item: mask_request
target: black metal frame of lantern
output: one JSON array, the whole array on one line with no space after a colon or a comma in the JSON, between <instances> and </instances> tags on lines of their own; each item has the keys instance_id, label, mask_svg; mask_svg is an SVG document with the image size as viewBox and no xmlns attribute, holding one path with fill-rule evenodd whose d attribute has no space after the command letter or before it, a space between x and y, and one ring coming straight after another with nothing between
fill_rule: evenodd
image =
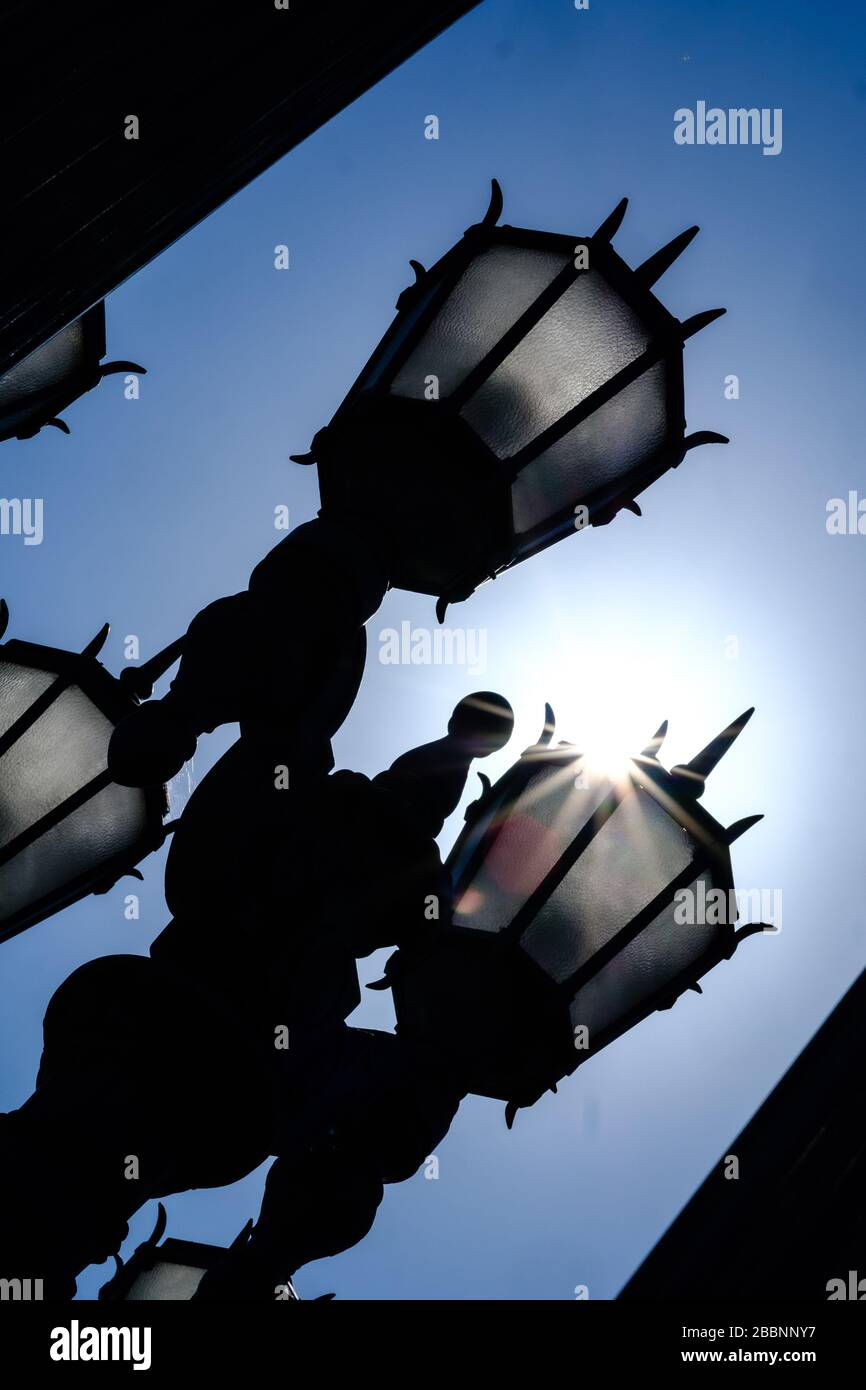
<instances>
[{"instance_id":1,"label":"black metal frame of lantern","mask_svg":"<svg viewBox=\"0 0 866 1390\"><path fill-rule=\"evenodd\" d=\"M68 736L81 751L91 735L97 745L103 737L106 751L112 727L152 692L152 684L180 655L180 640L139 667L130 667L116 678L96 659L109 633L107 623L80 654L14 639L0 643L0 941L6 940L90 893L106 892L122 876L134 871L136 863L162 844L172 825L164 822L168 806L166 787L122 788L113 783L105 765L64 795L49 787L34 788L31 759L15 775L14 755L30 732L39 730L41 721L64 716L62 698L76 688L86 704L78 707ZM50 873L45 864L35 863L27 875L33 886L22 901L9 907L7 874L17 858L65 823L70 836L58 866ZM118 847L107 853L96 828L80 818L102 793L114 786L118 803L111 807L112 837ZM60 785L70 768L43 756L39 766L51 769ZM4 636L9 616L6 601L0 601L0 640ZM7 703L20 706L6 723L3 695ZM48 794L59 794L59 799L46 806ZM48 740L50 731L42 724L42 741ZM26 684L37 686L28 698ZM69 860L67 869L61 865L64 854ZM88 743L87 761L94 755Z\"/></svg>"},{"instance_id":2,"label":"black metal frame of lantern","mask_svg":"<svg viewBox=\"0 0 866 1390\"><path fill-rule=\"evenodd\" d=\"M362 515L388 507L397 553L392 579L395 586L439 595L440 617L446 603L468 597L477 585L574 532L577 507L586 507L588 524L604 524L624 507L641 514L634 497L683 459L688 450L702 443L728 442L725 436L707 430L685 437L683 343L725 310L710 310L680 323L650 290L699 229L692 226L633 271L609 244L625 213L625 198L591 237L581 238L497 225L503 197L495 179L488 214L428 271L413 260L417 281L397 299L398 314L331 421L315 437L309 454L292 456L297 462L318 464L323 516L337 510ZM613 346L550 366L557 391L575 399L515 449L498 447L483 438L478 423L479 393L494 394L488 417L507 416L522 389L517 360L534 331L549 328L548 314L564 311L568 293L586 276L595 276L593 294L604 294L605 345L620 341L626 358L603 380L593 381L593 361ZM521 531L516 520L516 489L539 497L538 467L546 454L555 493L544 515ZM435 329L441 337L413 378L413 395L401 377L422 341ZM482 287L472 313L455 322L454 301L458 289L469 296L470 273ZM483 256L524 251L501 282ZM572 308L571 330L576 344L592 318L578 301ZM426 373L448 378L440 396L428 400L420 388ZM643 379L647 401L632 393L622 421L624 394ZM629 336L644 345L629 356L624 347ZM615 433L625 460L613 465ZM578 263L578 249L585 248L589 266ZM465 360L455 369L448 350ZM587 421L598 437L579 432ZM608 405L605 429L598 424ZM564 440L565 453L551 453ZM658 416L651 430L651 405ZM538 265L526 273L533 255Z\"/></svg>"},{"instance_id":3,"label":"black metal frame of lantern","mask_svg":"<svg viewBox=\"0 0 866 1390\"><path fill-rule=\"evenodd\" d=\"M470 1091L507 1101L509 1125L517 1107L529 1105L577 1067L656 1010L670 1008L686 989L700 990L698 980L723 959L730 959L742 939L766 928L764 923L736 928L727 911L734 885L729 846L762 816L748 816L725 829L697 803L708 775L741 731L753 711L747 711L687 764L667 771L656 757L667 729L665 723L642 754L630 760L620 783L600 773L586 783L588 799L546 867L535 866L530 888L510 894L491 879L491 894L501 893L499 927L473 925L473 895L500 838L529 792L543 799L546 779L555 778L563 806L573 795L574 776L584 761L575 745L550 746L554 723L549 707L543 736L491 787L484 776L484 794L467 810L467 823L447 860L454 882L454 925L420 954L388 962L399 1031L436 1040L437 1051L465 1073ZM526 949L527 936L559 887L578 866L628 796L640 795L664 813L652 833L682 838L686 861L676 873L665 874L662 885L579 963L579 939L564 940L566 971L559 979ZM726 904L722 920L705 925L705 939L685 961L666 945L676 968L658 971L658 979L591 1034L586 1048L576 1048L573 1004L582 990L623 957L633 942L642 941L674 903L675 895L707 876ZM627 858L617 866L611 893L623 892L643 868ZM504 852L514 861L521 854L512 847Z\"/></svg>"},{"instance_id":4,"label":"black metal frame of lantern","mask_svg":"<svg viewBox=\"0 0 866 1390\"><path fill-rule=\"evenodd\" d=\"M121 360L100 364L106 353L105 307L102 300L18 363L0 378L0 442L15 438L21 440L33 438L44 426L52 426L67 434L71 433L68 425L57 417L59 413L96 386L107 376L123 372L146 375L145 368L131 361Z\"/></svg>"},{"instance_id":5,"label":"black metal frame of lantern","mask_svg":"<svg viewBox=\"0 0 866 1390\"><path fill-rule=\"evenodd\" d=\"M154 1229L126 1260L115 1254L115 1272L99 1291L98 1301L179 1301L192 1299L204 1275L219 1264L232 1252L243 1248L252 1233L253 1221L248 1221L228 1249L208 1244L170 1237L163 1239L167 1224L167 1214L163 1203L159 1201ZM282 1288L283 1299L299 1302L299 1295L290 1279Z\"/></svg>"}]
</instances>

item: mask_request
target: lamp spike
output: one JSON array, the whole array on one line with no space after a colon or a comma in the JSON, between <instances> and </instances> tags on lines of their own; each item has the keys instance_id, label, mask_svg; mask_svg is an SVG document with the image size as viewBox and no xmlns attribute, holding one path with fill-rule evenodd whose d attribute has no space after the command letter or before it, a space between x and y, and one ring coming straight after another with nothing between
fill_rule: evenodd
<instances>
[{"instance_id":1,"label":"lamp spike","mask_svg":"<svg viewBox=\"0 0 866 1390\"><path fill-rule=\"evenodd\" d=\"M634 271L635 277L647 288L651 287L669 268L691 242L700 230L698 226L694 225L681 233L653 254Z\"/></svg>"},{"instance_id":2,"label":"lamp spike","mask_svg":"<svg viewBox=\"0 0 866 1390\"><path fill-rule=\"evenodd\" d=\"M247 1243L254 1228L254 1218L249 1218L232 1242L229 1249L236 1250L243 1248Z\"/></svg>"},{"instance_id":3,"label":"lamp spike","mask_svg":"<svg viewBox=\"0 0 866 1390\"><path fill-rule=\"evenodd\" d=\"M775 924L769 923L747 923L735 931L732 947L728 956L729 959L742 941L754 935L777 931Z\"/></svg>"},{"instance_id":4,"label":"lamp spike","mask_svg":"<svg viewBox=\"0 0 866 1390\"><path fill-rule=\"evenodd\" d=\"M640 755L641 758L656 758L666 736L668 729L668 721L666 718L660 726Z\"/></svg>"},{"instance_id":5,"label":"lamp spike","mask_svg":"<svg viewBox=\"0 0 866 1390\"><path fill-rule=\"evenodd\" d=\"M712 443L725 444L731 443L729 437L717 432L708 430L695 432L689 435L684 439L683 446L685 452L697 447Z\"/></svg>"},{"instance_id":6,"label":"lamp spike","mask_svg":"<svg viewBox=\"0 0 866 1390\"><path fill-rule=\"evenodd\" d=\"M142 375L147 374L147 369L136 363L124 360L117 360L105 364L100 369L100 377L104 377L123 372L130 372Z\"/></svg>"},{"instance_id":7,"label":"lamp spike","mask_svg":"<svg viewBox=\"0 0 866 1390\"><path fill-rule=\"evenodd\" d=\"M504 201L501 186L496 178L491 179L491 193L488 208L480 224L481 228L491 228L495 226L503 210Z\"/></svg>"},{"instance_id":8,"label":"lamp spike","mask_svg":"<svg viewBox=\"0 0 866 1390\"><path fill-rule=\"evenodd\" d=\"M724 307L711 310L704 311L691 317L680 324L682 341L686 341L704 328L727 312Z\"/></svg>"},{"instance_id":9,"label":"lamp spike","mask_svg":"<svg viewBox=\"0 0 866 1390\"><path fill-rule=\"evenodd\" d=\"M449 600L445 595L438 597L435 610L437 622L441 624L444 620L447 609L449 605Z\"/></svg>"},{"instance_id":10,"label":"lamp spike","mask_svg":"<svg viewBox=\"0 0 866 1390\"><path fill-rule=\"evenodd\" d=\"M303 454L289 456L290 460L304 466L309 466L315 463L315 455L311 452Z\"/></svg>"},{"instance_id":11,"label":"lamp spike","mask_svg":"<svg viewBox=\"0 0 866 1390\"><path fill-rule=\"evenodd\" d=\"M396 300L395 307L399 313L408 308L416 301L420 286L427 275L426 269L422 263L415 259L410 259L409 264L413 271L415 278L413 283L402 291Z\"/></svg>"},{"instance_id":12,"label":"lamp spike","mask_svg":"<svg viewBox=\"0 0 866 1390\"><path fill-rule=\"evenodd\" d=\"M0 599L0 639L2 639L7 629L10 615L8 605L5 599Z\"/></svg>"},{"instance_id":13,"label":"lamp spike","mask_svg":"<svg viewBox=\"0 0 866 1390\"><path fill-rule=\"evenodd\" d=\"M729 846L744 833L764 818L763 813L759 813L742 818L734 823L725 830L725 841Z\"/></svg>"},{"instance_id":14,"label":"lamp spike","mask_svg":"<svg viewBox=\"0 0 866 1390\"><path fill-rule=\"evenodd\" d=\"M742 731L754 712L752 706L729 725L685 765L679 765L672 770L671 775L690 796L699 797L703 794L706 779Z\"/></svg>"},{"instance_id":15,"label":"lamp spike","mask_svg":"<svg viewBox=\"0 0 866 1390\"><path fill-rule=\"evenodd\" d=\"M167 1224L167 1212L161 1200L158 1204L157 1218L151 1235L147 1238L143 1244L147 1248L155 1248L164 1235Z\"/></svg>"},{"instance_id":16,"label":"lamp spike","mask_svg":"<svg viewBox=\"0 0 866 1390\"><path fill-rule=\"evenodd\" d=\"M550 703L545 703L545 721L542 732L538 741L538 746L547 746L550 742L555 731L555 715Z\"/></svg>"},{"instance_id":17,"label":"lamp spike","mask_svg":"<svg viewBox=\"0 0 866 1390\"><path fill-rule=\"evenodd\" d=\"M51 426L56 428L62 432L68 435L71 433L69 426L61 419L57 418L51 418L44 422L44 426Z\"/></svg>"},{"instance_id":18,"label":"lamp spike","mask_svg":"<svg viewBox=\"0 0 866 1390\"><path fill-rule=\"evenodd\" d=\"M628 204L628 197L623 197L613 210L598 228L592 239L599 242L609 242L617 232L623 220Z\"/></svg>"},{"instance_id":19,"label":"lamp spike","mask_svg":"<svg viewBox=\"0 0 866 1390\"><path fill-rule=\"evenodd\" d=\"M106 622L92 640L83 650L81 654L84 658L94 657L98 655L105 643L110 631L110 624Z\"/></svg>"}]
</instances>

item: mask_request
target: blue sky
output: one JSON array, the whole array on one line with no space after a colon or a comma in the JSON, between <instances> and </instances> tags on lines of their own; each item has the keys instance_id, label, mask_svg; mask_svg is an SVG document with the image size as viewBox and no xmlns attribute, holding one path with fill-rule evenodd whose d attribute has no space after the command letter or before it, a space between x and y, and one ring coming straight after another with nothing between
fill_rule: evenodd
<instances>
[{"instance_id":1,"label":"blue sky","mask_svg":"<svg viewBox=\"0 0 866 1390\"><path fill-rule=\"evenodd\" d=\"M73 433L1 446L0 493L45 499L43 545L0 535L0 586L11 607L10 636L77 648L110 620L104 663L119 671L125 634L138 634L146 656L176 636L205 602L243 587L253 563L274 543L273 508L286 503L296 525L317 511L315 475L287 462L328 419L391 317L412 256L429 265L485 210L491 175L503 183L506 222L587 235L625 193L632 203L615 245L633 265L694 221L704 230L656 291L679 317L722 304L729 314L687 346L688 428L723 430L733 444L697 452L642 498L644 514L577 537L522 566L448 616L486 634L487 671L379 663L379 632L405 621L432 628L433 601L395 591L369 626L371 657L360 698L336 742L337 764L374 774L406 748L442 733L453 702L479 684L503 691L518 713L514 740L486 771L500 771L539 731L545 699L555 705L560 735L580 742L600 720L618 722L631 746L669 717L668 759L687 758L747 705L757 705L754 721L712 779L704 804L723 822L760 810L767 818L734 848L738 884L783 890L783 932L754 940L687 998L610 1047L506 1131L501 1104L470 1098L438 1151L440 1177L389 1188L374 1229L361 1246L300 1275L302 1295L334 1289L341 1298L571 1299L580 1283L596 1298L612 1298L864 965L864 923L860 906L864 537L827 535L826 502L866 486L863 463L863 267L864 17L857 5L592 2L582 13L568 0L489 0L327 125L108 299L108 353L146 364L139 401L126 400L115 376L65 414ZM54 988L81 961L118 951L145 951L166 921L159 856L146 862L140 922L123 919L123 889L82 903L2 946L0 985L0 1109L20 1105L36 1077L42 1013ZM783 152L770 158L757 147L676 145L673 112L701 100L709 105L783 108ZM256 1210L261 1173L230 1189L169 1199L169 1233L224 1244ZM390 1027L389 999L366 998L357 1021ZM226 731L199 745L197 778L229 743ZM273 247L288 244L292 268L274 270ZM152 1204L134 1222L134 1239L151 1229ZM105 1279L101 1268L80 1280L86 1297ZM726 375L740 377L740 399L724 399ZM427 115L439 116L439 141L423 138ZM441 836L447 850L460 826L459 813Z\"/></svg>"}]
</instances>

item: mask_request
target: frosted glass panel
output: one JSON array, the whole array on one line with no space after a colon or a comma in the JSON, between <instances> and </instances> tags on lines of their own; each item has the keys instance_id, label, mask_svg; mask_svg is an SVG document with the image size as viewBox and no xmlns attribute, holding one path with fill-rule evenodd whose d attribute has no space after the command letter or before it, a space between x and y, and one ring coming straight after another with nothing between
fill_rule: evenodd
<instances>
[{"instance_id":1,"label":"frosted glass panel","mask_svg":"<svg viewBox=\"0 0 866 1390\"><path fill-rule=\"evenodd\" d=\"M526 249L508 245L494 245L471 261L427 331L396 376L392 388L394 394L423 399L426 377L432 373L438 377L440 398L447 396L484 357L567 263L569 258L558 252Z\"/></svg>"},{"instance_id":2,"label":"frosted glass panel","mask_svg":"<svg viewBox=\"0 0 866 1390\"><path fill-rule=\"evenodd\" d=\"M464 405L461 414L499 458L513 455L643 352L649 344L649 330L635 312L620 298L598 272L581 274L485 383Z\"/></svg>"},{"instance_id":3,"label":"frosted glass panel","mask_svg":"<svg viewBox=\"0 0 866 1390\"><path fill-rule=\"evenodd\" d=\"M628 946L579 991L572 1003L570 1012L573 1027L582 1024L588 1026L590 1049L593 1036L639 1006L646 1003L664 983L697 963L702 955L713 946L723 928L718 925L688 924L675 921L673 904L667 908ZM701 876L706 891L710 891L713 884L708 873ZM697 892L697 878L689 891Z\"/></svg>"},{"instance_id":4,"label":"frosted glass panel","mask_svg":"<svg viewBox=\"0 0 866 1390\"><path fill-rule=\"evenodd\" d=\"M105 863L114 856L134 847L147 828L144 793L140 790L110 784L73 814L19 853L0 869L0 923L24 907Z\"/></svg>"},{"instance_id":5,"label":"frosted glass panel","mask_svg":"<svg viewBox=\"0 0 866 1390\"><path fill-rule=\"evenodd\" d=\"M107 746L114 725L78 686L67 687L40 717L0 757L0 848L5 847L106 769ZM143 791L111 784L0 867L0 923L85 874L91 873L112 857L138 845L148 829L147 801ZM55 674L8 662L0 662L0 731L6 730L55 680Z\"/></svg>"},{"instance_id":6,"label":"frosted glass panel","mask_svg":"<svg viewBox=\"0 0 866 1390\"><path fill-rule=\"evenodd\" d=\"M11 726L49 686L53 684L56 678L56 674L8 662L0 662L0 735L4 734Z\"/></svg>"},{"instance_id":7,"label":"frosted glass panel","mask_svg":"<svg viewBox=\"0 0 866 1390\"><path fill-rule=\"evenodd\" d=\"M668 372L672 369L667 362L659 362L532 461L518 474L512 489L515 529L518 534L527 532L566 507L570 509L593 492L619 483L647 462L665 445L668 422L666 405Z\"/></svg>"},{"instance_id":8,"label":"frosted glass panel","mask_svg":"<svg viewBox=\"0 0 866 1390\"><path fill-rule=\"evenodd\" d=\"M24 358L0 377L0 412L14 404L24 405L20 397L57 389L65 379L81 367L84 361L84 331L81 320L77 320Z\"/></svg>"},{"instance_id":9,"label":"frosted glass panel","mask_svg":"<svg viewBox=\"0 0 866 1390\"><path fill-rule=\"evenodd\" d=\"M564 981L638 913L687 866L693 856L693 844L685 833L663 810L649 793L633 787L589 845L521 938L521 946L554 980Z\"/></svg>"},{"instance_id":10,"label":"frosted glass panel","mask_svg":"<svg viewBox=\"0 0 866 1390\"><path fill-rule=\"evenodd\" d=\"M171 1300L175 1301L192 1299L205 1274L205 1269L166 1261L161 1261L151 1268L143 1270L134 1281L126 1298L131 1301Z\"/></svg>"},{"instance_id":11,"label":"frosted glass panel","mask_svg":"<svg viewBox=\"0 0 866 1390\"><path fill-rule=\"evenodd\" d=\"M78 688L73 686L66 689L41 717L24 732L0 759L0 848L105 769L108 742L112 731L111 723Z\"/></svg>"},{"instance_id":12,"label":"frosted glass panel","mask_svg":"<svg viewBox=\"0 0 866 1390\"><path fill-rule=\"evenodd\" d=\"M548 766L533 776L502 827L478 872L461 896L456 906L455 919L459 925L490 931L499 931L508 924L570 844L610 790L610 784L606 779L587 776L585 788L575 786L575 779L583 763L576 759L560 767Z\"/></svg>"}]
</instances>

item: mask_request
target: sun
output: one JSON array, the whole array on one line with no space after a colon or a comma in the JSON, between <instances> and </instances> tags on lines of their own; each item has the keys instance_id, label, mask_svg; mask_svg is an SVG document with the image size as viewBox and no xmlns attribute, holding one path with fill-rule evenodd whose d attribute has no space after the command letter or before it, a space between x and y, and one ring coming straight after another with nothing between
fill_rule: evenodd
<instances>
[{"instance_id":1,"label":"sun","mask_svg":"<svg viewBox=\"0 0 866 1390\"><path fill-rule=\"evenodd\" d=\"M613 782L622 781L628 772L632 757L641 750L642 745L636 747L627 740L621 724L605 720L594 728L588 728L580 740L579 746L588 769L598 774L602 774Z\"/></svg>"}]
</instances>

